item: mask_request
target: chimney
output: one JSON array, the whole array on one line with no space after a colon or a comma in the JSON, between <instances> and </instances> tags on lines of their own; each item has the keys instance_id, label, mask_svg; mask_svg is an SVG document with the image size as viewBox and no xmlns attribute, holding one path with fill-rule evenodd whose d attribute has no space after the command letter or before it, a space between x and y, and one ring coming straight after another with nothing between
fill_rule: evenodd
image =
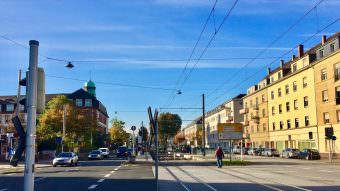
<instances>
[{"instance_id":1,"label":"chimney","mask_svg":"<svg viewBox=\"0 0 340 191\"><path fill-rule=\"evenodd\" d=\"M283 68L284 62L284 60L280 60L280 68Z\"/></svg>"},{"instance_id":2,"label":"chimney","mask_svg":"<svg viewBox=\"0 0 340 191\"><path fill-rule=\"evenodd\" d=\"M322 35L322 45L326 42L327 38L326 39L326 35Z\"/></svg>"},{"instance_id":3,"label":"chimney","mask_svg":"<svg viewBox=\"0 0 340 191\"><path fill-rule=\"evenodd\" d=\"M304 52L304 46L300 44L298 46L298 58L301 58L303 56Z\"/></svg>"},{"instance_id":4,"label":"chimney","mask_svg":"<svg viewBox=\"0 0 340 191\"><path fill-rule=\"evenodd\" d=\"M267 71L267 75L270 75L271 70L268 66Z\"/></svg>"},{"instance_id":5,"label":"chimney","mask_svg":"<svg viewBox=\"0 0 340 191\"><path fill-rule=\"evenodd\" d=\"M292 55L291 61L292 59L292 62L295 58L295 55Z\"/></svg>"}]
</instances>

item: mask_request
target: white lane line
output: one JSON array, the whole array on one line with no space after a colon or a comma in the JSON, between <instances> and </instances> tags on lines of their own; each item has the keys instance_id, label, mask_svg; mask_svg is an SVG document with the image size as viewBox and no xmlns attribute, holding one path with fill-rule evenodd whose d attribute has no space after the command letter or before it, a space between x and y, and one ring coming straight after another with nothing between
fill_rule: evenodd
<instances>
[{"instance_id":1,"label":"white lane line","mask_svg":"<svg viewBox=\"0 0 340 191\"><path fill-rule=\"evenodd\" d=\"M116 171L112 171L110 172L111 174L115 172Z\"/></svg>"},{"instance_id":2,"label":"white lane line","mask_svg":"<svg viewBox=\"0 0 340 191\"><path fill-rule=\"evenodd\" d=\"M305 167L301 169L307 170L310 170L312 168L308 167Z\"/></svg>"},{"instance_id":3,"label":"white lane line","mask_svg":"<svg viewBox=\"0 0 340 191\"><path fill-rule=\"evenodd\" d=\"M38 182L46 178L47 177L41 177L36 179L33 181Z\"/></svg>"},{"instance_id":4,"label":"white lane line","mask_svg":"<svg viewBox=\"0 0 340 191\"><path fill-rule=\"evenodd\" d=\"M6 191L8 189L6 188L2 189L0 191Z\"/></svg>"},{"instance_id":5,"label":"white lane line","mask_svg":"<svg viewBox=\"0 0 340 191\"><path fill-rule=\"evenodd\" d=\"M318 171L323 172L332 173L334 171L324 170L320 170Z\"/></svg>"},{"instance_id":6,"label":"white lane line","mask_svg":"<svg viewBox=\"0 0 340 191\"><path fill-rule=\"evenodd\" d=\"M110 176L112 174L107 174L103 177L107 177L106 178Z\"/></svg>"},{"instance_id":7,"label":"white lane line","mask_svg":"<svg viewBox=\"0 0 340 191\"><path fill-rule=\"evenodd\" d=\"M103 182L105 179L101 179L96 182L100 183Z\"/></svg>"},{"instance_id":8,"label":"white lane line","mask_svg":"<svg viewBox=\"0 0 340 191\"><path fill-rule=\"evenodd\" d=\"M95 184L93 186L92 184L89 188L88 186L88 190L94 189L99 185Z\"/></svg>"}]
</instances>

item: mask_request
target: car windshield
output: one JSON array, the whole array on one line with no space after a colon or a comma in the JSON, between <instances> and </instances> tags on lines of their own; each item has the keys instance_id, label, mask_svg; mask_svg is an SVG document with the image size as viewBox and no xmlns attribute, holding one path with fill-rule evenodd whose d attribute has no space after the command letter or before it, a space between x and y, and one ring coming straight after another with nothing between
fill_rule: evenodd
<instances>
[{"instance_id":1,"label":"car windshield","mask_svg":"<svg viewBox=\"0 0 340 191\"><path fill-rule=\"evenodd\" d=\"M100 154L100 151L96 150L98 151L93 151L89 154Z\"/></svg>"},{"instance_id":2,"label":"car windshield","mask_svg":"<svg viewBox=\"0 0 340 191\"><path fill-rule=\"evenodd\" d=\"M107 152L107 149L99 149L103 152Z\"/></svg>"},{"instance_id":3,"label":"car windshield","mask_svg":"<svg viewBox=\"0 0 340 191\"><path fill-rule=\"evenodd\" d=\"M64 157L72 157L72 153L60 153L57 157L59 158Z\"/></svg>"},{"instance_id":4,"label":"car windshield","mask_svg":"<svg viewBox=\"0 0 340 191\"><path fill-rule=\"evenodd\" d=\"M300 151L297 149L292 149L292 151Z\"/></svg>"}]
</instances>

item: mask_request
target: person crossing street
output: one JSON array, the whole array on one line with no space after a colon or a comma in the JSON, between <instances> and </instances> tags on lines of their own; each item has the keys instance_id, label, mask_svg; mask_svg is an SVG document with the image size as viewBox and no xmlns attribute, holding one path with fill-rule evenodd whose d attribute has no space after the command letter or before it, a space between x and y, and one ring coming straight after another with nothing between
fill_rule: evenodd
<instances>
[{"instance_id":1,"label":"person crossing street","mask_svg":"<svg viewBox=\"0 0 340 191\"><path fill-rule=\"evenodd\" d=\"M217 166L218 168L222 168L222 160L224 157L224 153L221 147L219 145L217 149L215 152L215 156L217 160Z\"/></svg>"}]
</instances>

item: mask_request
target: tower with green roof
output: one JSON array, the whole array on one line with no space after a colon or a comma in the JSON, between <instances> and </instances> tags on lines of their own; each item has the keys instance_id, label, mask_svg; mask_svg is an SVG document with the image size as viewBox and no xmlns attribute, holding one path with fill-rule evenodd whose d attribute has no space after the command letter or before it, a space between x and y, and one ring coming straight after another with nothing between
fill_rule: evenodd
<instances>
[{"instance_id":1,"label":"tower with green roof","mask_svg":"<svg viewBox=\"0 0 340 191\"><path fill-rule=\"evenodd\" d=\"M85 83L84 87L85 91L89 93L90 94L95 97L96 95L95 91L96 91L95 83L93 81L89 80L89 81Z\"/></svg>"}]
</instances>

